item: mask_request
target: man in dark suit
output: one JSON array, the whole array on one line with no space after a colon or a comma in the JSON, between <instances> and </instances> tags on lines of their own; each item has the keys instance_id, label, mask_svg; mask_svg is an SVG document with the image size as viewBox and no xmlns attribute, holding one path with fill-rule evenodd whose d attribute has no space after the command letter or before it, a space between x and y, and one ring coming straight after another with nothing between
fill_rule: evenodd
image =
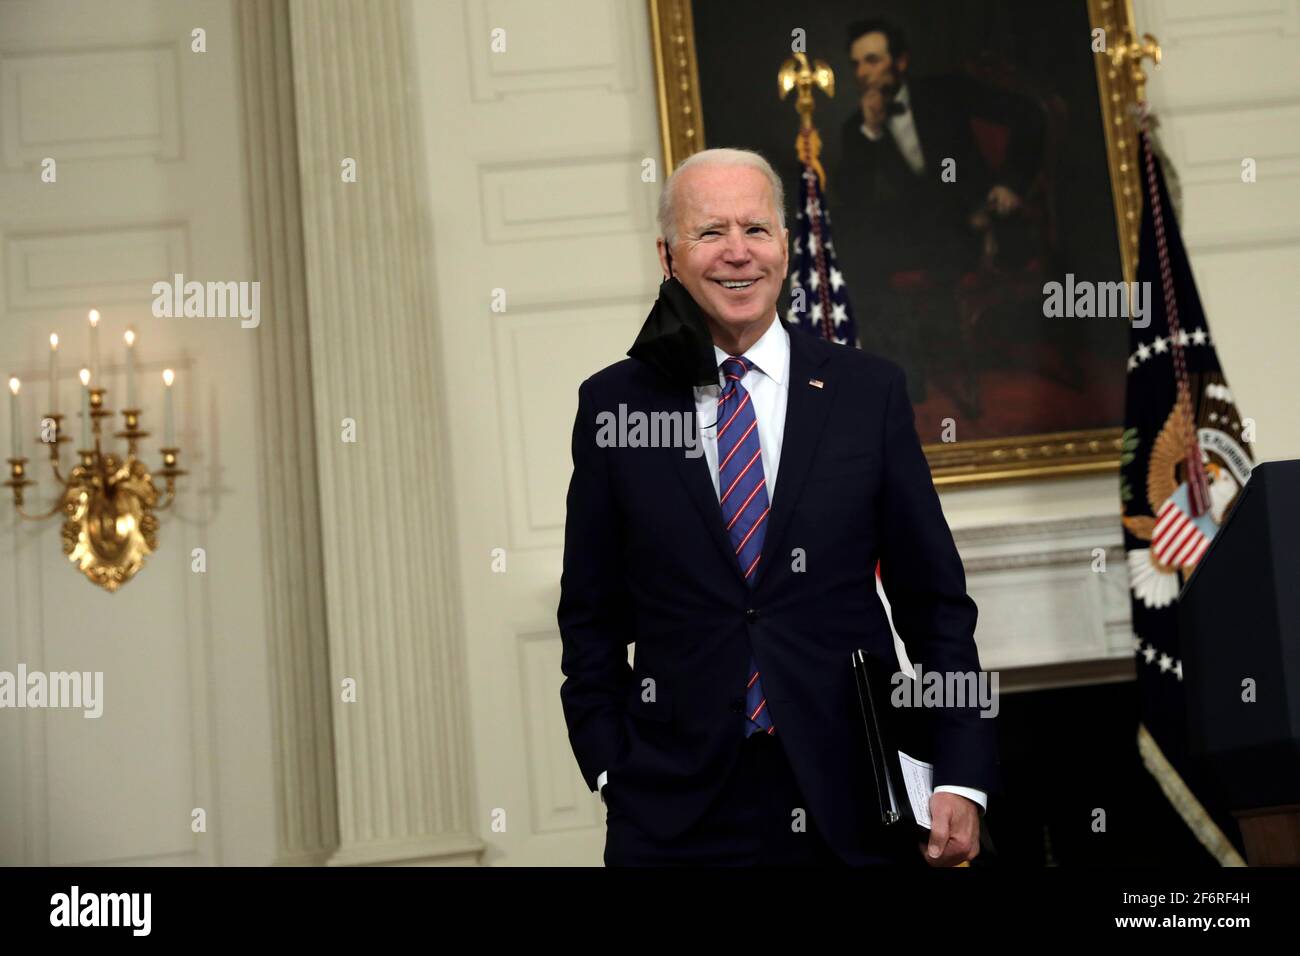
<instances>
[{"instance_id":1,"label":"man in dark suit","mask_svg":"<svg viewBox=\"0 0 1300 956\"><path fill-rule=\"evenodd\" d=\"M1041 119L1023 98L990 88L968 76L912 77L907 39L901 29L885 19L868 19L849 26L847 47L859 93L857 108L846 118L841 131L841 159L830 180L841 263L863 320L863 343L898 359L907 371L913 402L927 399L926 375L940 339L952 348L957 340L955 291L959 279L976 267L993 227L1014 229L1026 193L1040 165ZM1007 133L1002 161L994 171L977 147L971 122L979 119Z\"/></svg>"},{"instance_id":2,"label":"man in dark suit","mask_svg":"<svg viewBox=\"0 0 1300 956\"><path fill-rule=\"evenodd\" d=\"M858 647L885 660L896 660L890 627L874 586L877 559L909 657L929 671L979 673L973 603L916 434L901 369L887 361L786 326L775 310L789 262L781 183L762 156L741 150L707 150L688 159L671 176L661 197L659 255L667 281L629 357L582 382L574 431L558 623L563 641L561 697L573 749L584 779L607 803L606 864L802 864L919 862L924 858L870 818L875 786L864 754L850 659ZM977 854L980 815L997 776L993 723L967 704L935 711L933 825L925 862L952 866ZM702 422L697 441L654 441L612 428L639 415L654 422Z\"/></svg>"}]
</instances>

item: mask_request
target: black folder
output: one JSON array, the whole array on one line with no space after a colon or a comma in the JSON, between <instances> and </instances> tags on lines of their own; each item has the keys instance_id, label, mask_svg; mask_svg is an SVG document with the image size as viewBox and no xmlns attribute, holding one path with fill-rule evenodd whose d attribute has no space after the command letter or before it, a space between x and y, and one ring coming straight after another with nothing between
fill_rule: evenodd
<instances>
[{"instance_id":1,"label":"black folder","mask_svg":"<svg viewBox=\"0 0 1300 956\"><path fill-rule=\"evenodd\" d=\"M918 821L912 808L904 781L900 750L916 760L933 764L933 717L925 708L892 706L891 697L900 681L900 692L911 702L914 681L904 673L897 673L897 661L886 662L860 649L852 654L852 667L860 705L867 757L875 785L875 810L882 825L889 828L910 829L919 840L929 840L929 829Z\"/></svg>"}]
</instances>

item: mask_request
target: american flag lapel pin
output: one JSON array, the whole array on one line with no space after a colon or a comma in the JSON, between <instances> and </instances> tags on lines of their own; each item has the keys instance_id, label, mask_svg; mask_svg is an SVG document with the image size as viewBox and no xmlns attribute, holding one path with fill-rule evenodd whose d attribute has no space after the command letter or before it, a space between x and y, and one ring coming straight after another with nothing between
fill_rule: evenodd
<instances>
[{"instance_id":1,"label":"american flag lapel pin","mask_svg":"<svg viewBox=\"0 0 1300 956\"><path fill-rule=\"evenodd\" d=\"M810 379L808 384L819 389L823 389L824 385L823 381L819 379L814 378Z\"/></svg>"}]
</instances>

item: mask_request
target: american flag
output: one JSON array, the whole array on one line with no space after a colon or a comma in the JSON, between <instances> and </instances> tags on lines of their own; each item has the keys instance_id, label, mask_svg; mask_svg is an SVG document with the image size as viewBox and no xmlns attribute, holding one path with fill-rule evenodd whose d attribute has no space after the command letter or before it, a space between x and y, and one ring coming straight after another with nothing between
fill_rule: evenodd
<instances>
[{"instance_id":1,"label":"american flag","mask_svg":"<svg viewBox=\"0 0 1300 956\"><path fill-rule=\"evenodd\" d=\"M1163 566L1190 569L1194 568L1209 545L1215 532L1213 520L1207 513L1195 518L1191 517L1187 506L1188 488L1182 487L1164 503L1156 516L1151 545L1152 554ZM1208 535L1202 528L1208 528Z\"/></svg>"},{"instance_id":2,"label":"american flag","mask_svg":"<svg viewBox=\"0 0 1300 956\"><path fill-rule=\"evenodd\" d=\"M789 322L837 343L857 346L857 332L844 278L839 270L832 238L830 216L826 208L817 172L805 164L800 182L794 251L795 269L791 279L791 306L786 317Z\"/></svg>"}]
</instances>

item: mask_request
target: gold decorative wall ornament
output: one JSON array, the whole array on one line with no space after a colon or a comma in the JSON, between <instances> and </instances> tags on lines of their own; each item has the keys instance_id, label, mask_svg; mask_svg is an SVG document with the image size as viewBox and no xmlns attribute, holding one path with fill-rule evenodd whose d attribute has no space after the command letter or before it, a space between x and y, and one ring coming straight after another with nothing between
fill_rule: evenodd
<instances>
[{"instance_id":1,"label":"gold decorative wall ornament","mask_svg":"<svg viewBox=\"0 0 1300 956\"><path fill-rule=\"evenodd\" d=\"M43 513L31 514L24 509L25 489L37 483L26 477L27 458L17 455L8 459L11 477L4 485L11 489L18 515L29 520L44 520L63 513L64 521L61 532L64 554L88 579L111 593L128 581L143 567L145 558L156 549L159 521L154 512L167 510L175 500L175 480L186 473L177 467L178 447L161 447L162 467L153 475L137 455L138 443L150 434L140 429L140 409L130 408L123 411L124 428L114 436L127 441L127 452L124 458L103 449L101 440L101 422L115 413L103 407L105 388L89 388L83 407L93 423L91 429L83 429L83 443L90 446L77 451L80 461L65 478L60 465L60 446L71 439L62 433L62 414L47 413L42 420L41 440L49 445L52 474L60 487L55 504ZM170 369L165 375L168 431L171 431L171 389ZM155 475L165 481L162 491L154 484ZM84 437L93 435L93 442L85 442ZM83 369L83 383L90 377Z\"/></svg>"}]
</instances>

